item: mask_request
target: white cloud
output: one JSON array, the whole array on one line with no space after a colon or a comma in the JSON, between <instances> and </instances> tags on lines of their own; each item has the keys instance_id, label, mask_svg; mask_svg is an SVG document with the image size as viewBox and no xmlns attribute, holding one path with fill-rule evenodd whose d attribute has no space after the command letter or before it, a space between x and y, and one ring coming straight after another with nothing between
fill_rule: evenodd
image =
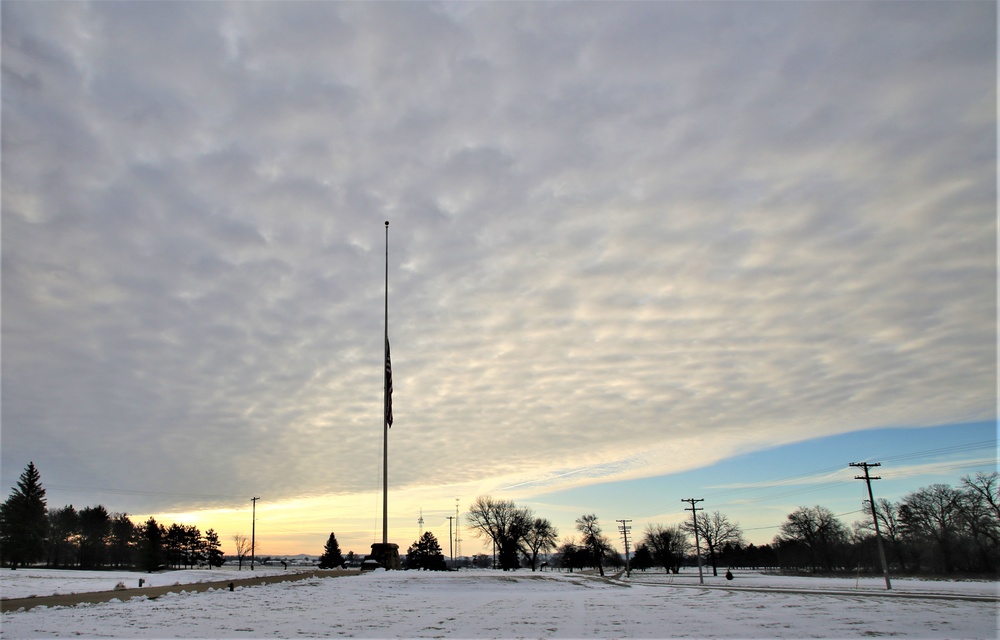
<instances>
[{"instance_id":1,"label":"white cloud","mask_svg":"<svg viewBox=\"0 0 1000 640\"><path fill-rule=\"evenodd\" d=\"M390 315L395 381L392 480L395 486L545 486L676 471L678 443L708 442L719 455L815 436L874 427L971 421L995 416L995 7L966 5L412 4L7 4L3 5L3 462L11 470L33 458L50 482L177 493L234 495L267 490L271 498L373 492L380 458L383 220L390 219Z\"/></svg>"}]
</instances>

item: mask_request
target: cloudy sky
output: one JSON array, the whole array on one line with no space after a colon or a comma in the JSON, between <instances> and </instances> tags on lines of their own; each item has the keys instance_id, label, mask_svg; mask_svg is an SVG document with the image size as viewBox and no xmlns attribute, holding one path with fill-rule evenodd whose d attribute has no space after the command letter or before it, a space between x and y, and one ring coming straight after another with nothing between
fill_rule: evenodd
<instances>
[{"instance_id":1,"label":"cloudy sky","mask_svg":"<svg viewBox=\"0 0 1000 640\"><path fill-rule=\"evenodd\" d=\"M386 219L395 424L390 433L390 516L412 528L419 507L443 513L484 493L517 500L663 477L792 443L891 429L977 424L995 439L997 371L996 12L995 3L531 3L3 2L2 9L2 466L5 493L30 459L38 465L54 506L96 504L131 513L245 512L253 495L269 508L309 514L310 525L285 523L287 535L342 528L369 540L379 518ZM815 471L846 461L815 460Z\"/></svg>"}]
</instances>

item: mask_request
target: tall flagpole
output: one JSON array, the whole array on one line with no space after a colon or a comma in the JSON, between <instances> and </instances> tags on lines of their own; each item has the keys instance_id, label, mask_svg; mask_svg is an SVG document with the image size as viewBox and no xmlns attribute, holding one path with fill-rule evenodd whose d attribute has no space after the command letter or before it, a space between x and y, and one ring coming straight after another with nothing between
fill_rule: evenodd
<instances>
[{"instance_id":1,"label":"tall flagpole","mask_svg":"<svg viewBox=\"0 0 1000 640\"><path fill-rule=\"evenodd\" d=\"M388 232L389 222L385 220L385 298L384 321L385 367L387 368L384 372L384 399L383 416L384 436L383 459L383 511L382 526L383 532L382 541L383 545L387 544L387 512L388 502L387 497L388 460L389 396L391 392L389 388L390 383L389 362L388 321Z\"/></svg>"},{"instance_id":2,"label":"tall flagpole","mask_svg":"<svg viewBox=\"0 0 1000 640\"><path fill-rule=\"evenodd\" d=\"M389 569L400 569L398 545L388 542L388 432L393 422L392 411L392 394L393 390L388 333L388 230L389 222L385 221L385 287L384 330L383 409L383 503L382 526L382 543L372 543L372 553L365 560L372 559L376 561L377 565ZM365 563L361 568L365 571Z\"/></svg>"}]
</instances>

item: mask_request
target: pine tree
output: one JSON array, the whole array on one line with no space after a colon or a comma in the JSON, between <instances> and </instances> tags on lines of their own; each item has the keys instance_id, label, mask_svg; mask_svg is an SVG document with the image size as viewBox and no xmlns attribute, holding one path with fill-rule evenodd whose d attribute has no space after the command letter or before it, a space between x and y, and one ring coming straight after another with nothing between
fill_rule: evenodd
<instances>
[{"instance_id":1,"label":"pine tree","mask_svg":"<svg viewBox=\"0 0 1000 640\"><path fill-rule=\"evenodd\" d=\"M163 560L163 542L164 532L161 526L156 522L154 518L150 517L146 522L142 530L141 537L141 557L142 569L148 572L158 571L161 568Z\"/></svg>"},{"instance_id":2,"label":"pine tree","mask_svg":"<svg viewBox=\"0 0 1000 640\"><path fill-rule=\"evenodd\" d=\"M72 504L48 513L49 526L48 541L48 555L47 564L52 567L71 566L77 561L78 555L79 516Z\"/></svg>"},{"instance_id":3,"label":"pine tree","mask_svg":"<svg viewBox=\"0 0 1000 640\"><path fill-rule=\"evenodd\" d=\"M39 473L33 462L29 462L8 499L0 507L0 557L13 569L42 559L45 553L48 528L48 520L46 507L45 490L41 485Z\"/></svg>"},{"instance_id":4,"label":"pine tree","mask_svg":"<svg viewBox=\"0 0 1000 640\"><path fill-rule=\"evenodd\" d=\"M224 555L221 549L221 543L217 533L212 529L208 529L205 533L205 550L207 562L210 567L221 567L224 562Z\"/></svg>"},{"instance_id":5,"label":"pine tree","mask_svg":"<svg viewBox=\"0 0 1000 640\"><path fill-rule=\"evenodd\" d=\"M324 569L340 568L344 563L344 559L334 532L331 532L328 540L325 545L323 554L319 557L319 568Z\"/></svg>"},{"instance_id":6,"label":"pine tree","mask_svg":"<svg viewBox=\"0 0 1000 640\"><path fill-rule=\"evenodd\" d=\"M107 562L109 541L112 524L110 515L102 504L94 507L86 507L80 510L78 515L80 531L79 550L79 558L80 568L87 569L99 569L104 568Z\"/></svg>"},{"instance_id":7,"label":"pine tree","mask_svg":"<svg viewBox=\"0 0 1000 640\"><path fill-rule=\"evenodd\" d=\"M440 544L432 532L427 531L407 550L407 566L411 569L440 570L448 570L445 562Z\"/></svg>"},{"instance_id":8,"label":"pine tree","mask_svg":"<svg viewBox=\"0 0 1000 640\"><path fill-rule=\"evenodd\" d=\"M134 565L137 535L138 529L126 513L114 513L111 519L111 531L108 543L109 558L111 566L118 568L130 567Z\"/></svg>"}]
</instances>

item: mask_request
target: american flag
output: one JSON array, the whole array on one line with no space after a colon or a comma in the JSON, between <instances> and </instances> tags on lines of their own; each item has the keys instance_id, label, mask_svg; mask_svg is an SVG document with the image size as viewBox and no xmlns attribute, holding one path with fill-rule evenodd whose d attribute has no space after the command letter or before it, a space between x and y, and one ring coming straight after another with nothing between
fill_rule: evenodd
<instances>
[{"instance_id":1,"label":"american flag","mask_svg":"<svg viewBox=\"0 0 1000 640\"><path fill-rule=\"evenodd\" d=\"M385 352L386 356L385 365L385 388L386 392L385 405L385 420L390 428L393 422L392 405L392 393L393 389L390 356L390 351L388 338L386 336L385 343Z\"/></svg>"}]
</instances>

